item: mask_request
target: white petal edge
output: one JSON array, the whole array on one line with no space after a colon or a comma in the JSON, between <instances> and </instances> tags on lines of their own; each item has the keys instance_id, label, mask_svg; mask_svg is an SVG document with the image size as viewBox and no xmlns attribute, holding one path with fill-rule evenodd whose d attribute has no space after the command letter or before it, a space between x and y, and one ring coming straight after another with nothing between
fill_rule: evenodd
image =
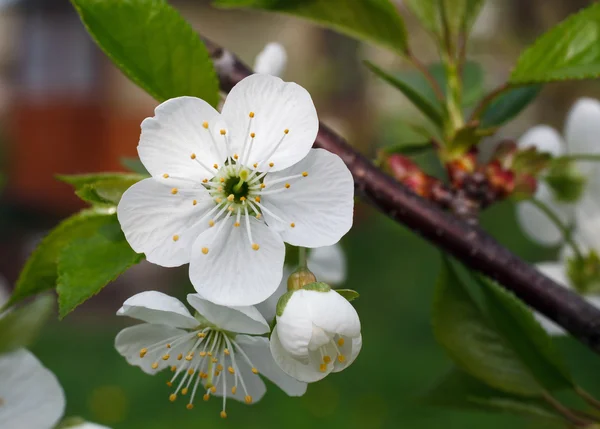
<instances>
[{"instance_id":1,"label":"white petal edge","mask_svg":"<svg viewBox=\"0 0 600 429\"><path fill-rule=\"evenodd\" d=\"M183 303L175 298L158 291L145 291L137 294L131 297L124 302L122 307L117 311L117 315L131 317L148 323L164 325L177 328L192 329L198 326L199 322L193 317Z\"/></svg>"},{"instance_id":2,"label":"white petal edge","mask_svg":"<svg viewBox=\"0 0 600 429\"><path fill-rule=\"evenodd\" d=\"M263 74L267 74L279 77L283 74L287 63L287 53L284 47L280 44L276 42L269 42L256 57L253 69L254 69L255 73Z\"/></svg>"},{"instance_id":3,"label":"white petal edge","mask_svg":"<svg viewBox=\"0 0 600 429\"><path fill-rule=\"evenodd\" d=\"M0 398L2 402L0 409L0 427L9 429L52 429L62 416L65 408L65 397L64 392L55 375L41 364L39 360L30 352L24 349L20 349L0 356Z\"/></svg>"},{"instance_id":4,"label":"white petal edge","mask_svg":"<svg viewBox=\"0 0 600 429\"><path fill-rule=\"evenodd\" d=\"M244 335L238 335L235 340L242 347L261 375L265 377L275 384L289 396L301 396L307 391L307 384L297 380L283 371L275 361L271 353L269 340L263 337L252 337Z\"/></svg>"},{"instance_id":5,"label":"white petal edge","mask_svg":"<svg viewBox=\"0 0 600 429\"><path fill-rule=\"evenodd\" d=\"M529 129L528 131L519 138L517 144L520 149L526 149L534 146L538 151L550 153L554 157L562 155L566 152L565 144L560 134L553 128L547 125L539 125Z\"/></svg>"},{"instance_id":6,"label":"white petal edge","mask_svg":"<svg viewBox=\"0 0 600 429\"><path fill-rule=\"evenodd\" d=\"M298 299L302 299L309 313L309 316L313 324L332 334L337 334L353 338L359 336L361 328L359 317L356 311L349 301L333 290L326 292L322 292L307 290L300 290L293 294Z\"/></svg>"},{"instance_id":7,"label":"white petal edge","mask_svg":"<svg viewBox=\"0 0 600 429\"><path fill-rule=\"evenodd\" d=\"M309 251L307 259L308 268L311 270L318 280L333 285L338 285L345 282L347 272L345 255L340 244L334 244L334 245L315 248Z\"/></svg>"},{"instance_id":8,"label":"white petal edge","mask_svg":"<svg viewBox=\"0 0 600 429\"><path fill-rule=\"evenodd\" d=\"M251 144L247 165L259 164L259 169L266 167L270 162L275 163L269 171L278 171L289 167L304 158L314 143L319 128L317 113L309 93L302 87L294 83L287 83L277 77L265 74L254 74L240 81L229 93L223 106L222 115L229 126L228 134L233 153L240 153L251 132L256 134Z\"/></svg>"},{"instance_id":9,"label":"white petal edge","mask_svg":"<svg viewBox=\"0 0 600 429\"><path fill-rule=\"evenodd\" d=\"M251 306L222 306L203 299L199 294L189 294L187 298L189 303L196 311L210 322L222 329L232 332L246 334L253 334L258 335L270 332L270 327L264 318L256 308Z\"/></svg>"},{"instance_id":10,"label":"white petal edge","mask_svg":"<svg viewBox=\"0 0 600 429\"><path fill-rule=\"evenodd\" d=\"M244 218L240 227L234 227L234 215L226 220L222 220L199 236L193 247L189 273L190 279L196 290L203 298L219 305L236 306L254 305L265 300L276 290L281 280L285 253L285 246L280 236L262 222L253 217L249 219L254 243L260 245L258 250L253 250L248 237Z\"/></svg>"},{"instance_id":11,"label":"white petal edge","mask_svg":"<svg viewBox=\"0 0 600 429\"><path fill-rule=\"evenodd\" d=\"M153 178L147 178L133 185L123 194L117 209L117 215L123 231L128 242L137 253L144 253L148 261L164 267L175 267L189 262L193 244L202 231L209 227L208 220L201 222L202 215L215 206L208 192L202 187L186 189L172 187Z\"/></svg>"},{"instance_id":12,"label":"white petal edge","mask_svg":"<svg viewBox=\"0 0 600 429\"><path fill-rule=\"evenodd\" d=\"M293 245L312 248L332 245L338 242L351 228L353 221L354 195L354 182L350 172L340 157L322 149L312 149L304 159L287 170L265 176L265 190L284 188L285 182L269 186L275 180L307 172L307 176L290 180L290 187L283 192L271 195L265 195L262 200L266 209L274 213L275 217L265 210L263 214L269 226L278 231L286 242Z\"/></svg>"},{"instance_id":13,"label":"white petal edge","mask_svg":"<svg viewBox=\"0 0 600 429\"><path fill-rule=\"evenodd\" d=\"M224 159L225 151L220 154L217 150L213 139L220 130L226 127L219 113L205 101L198 98L185 96L169 99L158 106L155 110L155 116L144 120L141 125L141 134L138 149L138 153L143 164L153 177L161 177L166 174L188 178L200 183L204 178L211 179L215 173L210 169L203 168L198 161L207 166L211 166L216 163L221 164ZM204 122L208 122L208 128L203 127ZM196 155L195 159L192 158L192 153Z\"/></svg>"},{"instance_id":14,"label":"white petal edge","mask_svg":"<svg viewBox=\"0 0 600 429\"><path fill-rule=\"evenodd\" d=\"M310 313L305 300L301 299L300 291L295 291L285 305L282 315L277 317L276 329L279 333L278 337L282 347L289 354L295 358L306 362L309 354L308 348L313 332L313 324L310 317Z\"/></svg>"},{"instance_id":15,"label":"white petal edge","mask_svg":"<svg viewBox=\"0 0 600 429\"><path fill-rule=\"evenodd\" d=\"M580 98L569 111L565 125L564 133L569 153L600 153L600 147L598 144L598 137L600 134L600 101L590 98Z\"/></svg>"},{"instance_id":16,"label":"white petal edge","mask_svg":"<svg viewBox=\"0 0 600 429\"><path fill-rule=\"evenodd\" d=\"M294 271L288 266L284 266L282 279L276 291L268 298L264 301L260 303L255 306L269 324L275 317L276 315L276 307L278 302L282 295L287 292L287 281L290 275Z\"/></svg>"}]
</instances>

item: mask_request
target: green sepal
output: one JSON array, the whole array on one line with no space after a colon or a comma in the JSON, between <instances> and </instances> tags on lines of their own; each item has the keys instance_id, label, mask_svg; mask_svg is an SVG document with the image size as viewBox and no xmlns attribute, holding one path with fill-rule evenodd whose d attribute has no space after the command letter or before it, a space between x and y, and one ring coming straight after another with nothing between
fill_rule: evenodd
<instances>
[{"instance_id":1,"label":"green sepal","mask_svg":"<svg viewBox=\"0 0 600 429\"><path fill-rule=\"evenodd\" d=\"M350 302L360 297L359 293L353 290L349 289L334 289L335 293L336 292L346 299L346 300Z\"/></svg>"},{"instance_id":2,"label":"green sepal","mask_svg":"<svg viewBox=\"0 0 600 429\"><path fill-rule=\"evenodd\" d=\"M303 290L313 291L322 292L327 292L331 291L331 287L327 284L322 282L316 282L314 283L308 284L302 287Z\"/></svg>"},{"instance_id":3,"label":"green sepal","mask_svg":"<svg viewBox=\"0 0 600 429\"><path fill-rule=\"evenodd\" d=\"M276 315L280 317L283 315L284 310L286 306L293 294L297 290L290 290L283 294L278 301L276 307Z\"/></svg>"},{"instance_id":4,"label":"green sepal","mask_svg":"<svg viewBox=\"0 0 600 429\"><path fill-rule=\"evenodd\" d=\"M588 255L582 258L575 257L567 259L566 269L568 278L575 289L582 295L595 294L600 293L600 258L594 249Z\"/></svg>"}]
</instances>

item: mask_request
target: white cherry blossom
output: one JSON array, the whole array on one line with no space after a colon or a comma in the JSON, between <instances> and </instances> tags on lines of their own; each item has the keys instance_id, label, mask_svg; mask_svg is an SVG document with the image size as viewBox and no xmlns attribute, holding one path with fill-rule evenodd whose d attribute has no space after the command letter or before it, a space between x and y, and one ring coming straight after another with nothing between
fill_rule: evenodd
<instances>
[{"instance_id":1,"label":"white cherry blossom","mask_svg":"<svg viewBox=\"0 0 600 429\"><path fill-rule=\"evenodd\" d=\"M273 75L274 76L281 77L285 69L287 62L287 53L285 49L281 44L274 42L269 42L256 57L253 69L256 73Z\"/></svg>"},{"instance_id":2,"label":"white cherry blossom","mask_svg":"<svg viewBox=\"0 0 600 429\"><path fill-rule=\"evenodd\" d=\"M197 294L188 294L188 302L199 314L194 318L184 305L176 299L157 291L147 291L127 299L117 314L131 317L147 322L123 329L116 338L116 349L130 364L138 366L147 374L154 374L168 368L173 374L167 384L171 390L169 398L173 402L180 398L187 402L186 408L192 410L198 397L208 401L212 395L222 397L221 417L227 417L226 408L227 399L234 399L249 404L260 400L267 390L259 374L269 379L290 396L299 396L305 393L306 385L285 374L274 362L269 349L269 339L261 335L269 332L269 325L254 307L226 307L217 305L203 299Z\"/></svg>"},{"instance_id":3,"label":"white cherry blossom","mask_svg":"<svg viewBox=\"0 0 600 429\"><path fill-rule=\"evenodd\" d=\"M125 236L134 250L145 255L150 262L167 267L190 263L190 278L198 293L214 303L226 305L252 305L265 300L276 290L282 277L285 243L309 248L333 245L351 228L353 207L353 182L350 172L338 156L321 149L311 149L318 130L317 115L309 93L298 85L268 75L256 74L243 80L232 89L220 114L204 101L193 97L181 97L169 100L157 107L154 117L144 120L138 151L141 160L152 176L134 185L124 193L117 211Z\"/></svg>"}]
</instances>

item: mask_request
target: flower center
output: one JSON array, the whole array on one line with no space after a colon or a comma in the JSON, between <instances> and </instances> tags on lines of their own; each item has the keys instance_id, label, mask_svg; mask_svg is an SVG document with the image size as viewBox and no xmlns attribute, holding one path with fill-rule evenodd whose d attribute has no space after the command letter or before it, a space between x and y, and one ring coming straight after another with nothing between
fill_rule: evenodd
<instances>
[{"instance_id":1,"label":"flower center","mask_svg":"<svg viewBox=\"0 0 600 429\"><path fill-rule=\"evenodd\" d=\"M207 402L214 393L223 397L223 406L220 414L222 418L227 418L226 403L228 395L237 396L239 388L246 404L252 403L252 397L249 393L244 378L257 376L258 371L232 335L218 329L209 327L196 330L161 341L140 350L140 357L154 360L150 368L157 370L170 366L173 376L166 384L170 387L175 387L169 397L170 402L176 401L179 395L184 396L190 394L186 408L190 410L194 408L194 400L199 389L204 391L203 398ZM243 374L244 368L249 373ZM246 365L252 368L248 371ZM244 362L244 367L239 366Z\"/></svg>"}]
</instances>

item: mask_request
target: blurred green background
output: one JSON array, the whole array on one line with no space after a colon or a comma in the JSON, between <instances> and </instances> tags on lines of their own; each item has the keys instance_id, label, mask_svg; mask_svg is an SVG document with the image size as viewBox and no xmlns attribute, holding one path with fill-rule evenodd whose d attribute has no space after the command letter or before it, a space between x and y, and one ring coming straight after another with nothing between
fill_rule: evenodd
<instances>
[{"instance_id":1,"label":"blurred green background","mask_svg":"<svg viewBox=\"0 0 600 429\"><path fill-rule=\"evenodd\" d=\"M310 386L304 398L289 398L271 384L266 398L251 406L229 401L227 421L220 420L221 401L200 402L189 412L182 403L168 402L167 374L150 377L125 362L112 346L117 332L132 322L113 316L125 299L142 290L156 289L181 297L193 290L186 279L186 269L167 269L140 264L62 321L51 321L32 351L59 377L67 396L67 416L79 416L117 429L161 429L182 426L212 428L230 427L265 428L405 428L409 429L546 428L550 425L507 415L452 411L423 407L418 398L452 365L432 336L428 314L439 264L437 250L410 231L360 203L356 207L355 228L341 241L348 257L349 276L345 286L362 294L355 304L362 319L364 347L359 357L349 369ZM151 115L156 103L122 76L88 38L67 0L0 0L0 129L3 136L0 165L7 180L0 202L0 273L13 284L28 254L49 228L82 206L69 187L54 180L52 175L120 169L119 157L134 155L142 118ZM206 1L179 1L172 2L199 31L239 54L248 64L267 42L278 41L287 48L289 60L284 79L299 82L313 94L320 117L366 154L375 155L377 148L404 139L404 119L419 122L417 114L400 95L369 74L360 61L366 58L392 72L406 71L409 66L386 52L292 18L253 12L217 11ZM485 69L484 85L489 90L504 80L522 47L570 13L591 2L586 0L489 0L469 46L469 57ZM580 96L600 96L600 84L590 81L549 85L519 119L503 129L497 137L517 137L534 124L547 123L561 129L567 109ZM558 250L536 247L525 238L516 224L512 206L505 202L486 211L481 224L514 252L533 262L552 259ZM558 340L579 383L600 396L600 359L571 339ZM425 62L435 61L435 49L413 18L395 1L406 19L414 52ZM424 165L435 167L431 159L423 158Z\"/></svg>"}]
</instances>

